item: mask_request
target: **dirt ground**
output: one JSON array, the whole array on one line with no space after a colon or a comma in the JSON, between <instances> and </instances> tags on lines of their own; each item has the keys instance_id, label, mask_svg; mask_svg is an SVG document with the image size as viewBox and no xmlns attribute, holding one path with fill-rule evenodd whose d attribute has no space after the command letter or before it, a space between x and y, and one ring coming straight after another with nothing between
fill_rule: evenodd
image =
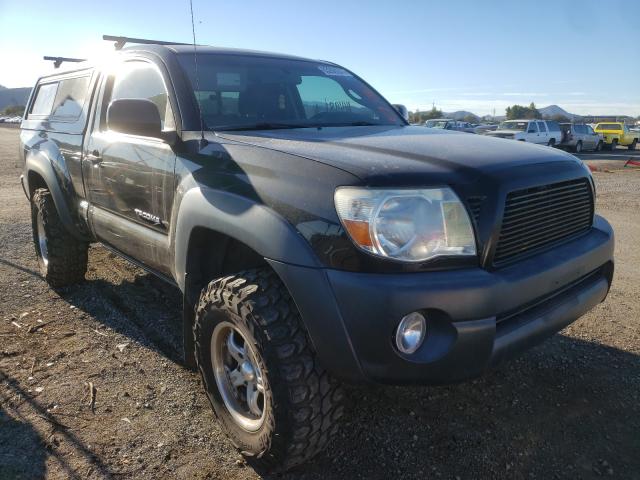
<instances>
[{"instance_id":1,"label":"dirt ground","mask_svg":"<svg viewBox=\"0 0 640 480\"><path fill-rule=\"evenodd\" d=\"M99 247L91 248L87 283L59 292L52 291L39 276L31 238L29 208L18 182L21 166L17 164L18 130L0 128L0 479L195 478L253 479L259 476L242 462L215 422L197 375L178 364L180 299L178 292ZM598 211L610 220L617 231L616 270L613 288L607 301L552 339L475 381L449 387L413 388L359 386L347 388L348 408L340 435L327 451L310 464L282 478L324 479L345 478L387 479L568 478L640 478L640 171L596 172Z\"/></svg>"}]
</instances>

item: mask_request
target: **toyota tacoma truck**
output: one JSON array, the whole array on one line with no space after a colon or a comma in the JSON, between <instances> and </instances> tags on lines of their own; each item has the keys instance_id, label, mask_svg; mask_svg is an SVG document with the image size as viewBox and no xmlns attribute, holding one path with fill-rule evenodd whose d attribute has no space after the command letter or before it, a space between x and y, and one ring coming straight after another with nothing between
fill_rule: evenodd
<instances>
[{"instance_id":1,"label":"toyota tacoma truck","mask_svg":"<svg viewBox=\"0 0 640 480\"><path fill-rule=\"evenodd\" d=\"M37 80L21 126L22 185L31 206L35 250L42 275L54 289L79 282L86 276L88 244L97 242L180 289L183 299L184 362L197 368L216 417L233 443L255 469L281 472L304 462L324 448L336 432L343 412L342 382L374 382L386 384L446 384L476 377L498 363L522 352L570 324L606 298L612 281L614 237L611 226L594 212L595 186L589 171L581 161L566 152L530 144L409 125L400 112L356 74L334 63L269 53L122 39L129 43L104 64L78 63Z\"/></svg>"}]
</instances>

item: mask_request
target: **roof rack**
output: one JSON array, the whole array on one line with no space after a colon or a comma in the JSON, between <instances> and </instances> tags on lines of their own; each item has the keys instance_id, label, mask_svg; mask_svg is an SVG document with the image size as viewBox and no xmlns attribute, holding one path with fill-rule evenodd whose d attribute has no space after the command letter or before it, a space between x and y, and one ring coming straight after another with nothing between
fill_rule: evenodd
<instances>
[{"instance_id":1,"label":"roof rack","mask_svg":"<svg viewBox=\"0 0 640 480\"><path fill-rule=\"evenodd\" d=\"M85 59L73 58L64 57L44 56L43 59L47 61L53 61L54 63L54 68L59 68L60 66L63 62L76 63L83 62L87 60Z\"/></svg>"},{"instance_id":2,"label":"roof rack","mask_svg":"<svg viewBox=\"0 0 640 480\"><path fill-rule=\"evenodd\" d=\"M103 35L103 40L110 41L115 41L114 46L116 50L122 49L126 43L144 44L167 45L191 45L189 44L180 42L176 42L156 40L145 39L135 38L120 36L107 35Z\"/></svg>"}]
</instances>

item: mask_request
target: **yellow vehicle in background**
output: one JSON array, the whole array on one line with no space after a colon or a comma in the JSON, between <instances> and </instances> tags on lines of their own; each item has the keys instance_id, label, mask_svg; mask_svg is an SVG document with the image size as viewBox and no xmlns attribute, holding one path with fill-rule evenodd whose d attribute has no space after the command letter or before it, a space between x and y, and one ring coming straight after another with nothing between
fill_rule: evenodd
<instances>
[{"instance_id":1,"label":"yellow vehicle in background","mask_svg":"<svg viewBox=\"0 0 640 480\"><path fill-rule=\"evenodd\" d=\"M618 145L627 146L629 150L634 150L638 142L639 133L631 132L628 126L621 122L603 122L597 124L594 129L596 133L603 135L605 146L614 151Z\"/></svg>"}]
</instances>

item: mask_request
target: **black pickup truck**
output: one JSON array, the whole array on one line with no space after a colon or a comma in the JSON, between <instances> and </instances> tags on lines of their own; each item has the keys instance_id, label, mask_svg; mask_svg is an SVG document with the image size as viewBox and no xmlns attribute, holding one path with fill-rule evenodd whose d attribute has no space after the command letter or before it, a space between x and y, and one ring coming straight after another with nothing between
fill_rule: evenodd
<instances>
[{"instance_id":1,"label":"black pickup truck","mask_svg":"<svg viewBox=\"0 0 640 480\"><path fill-rule=\"evenodd\" d=\"M306 461L328 444L342 414L341 382L440 384L476 377L490 367L557 332L606 298L613 275L613 232L608 222L594 213L595 189L589 170L576 157L553 148L409 125L403 115L357 75L333 63L266 53L146 41L127 46L102 65L79 63L72 69L42 77L33 90L21 128L22 184L32 206L33 238L42 274L54 288L84 280L89 243L96 241L182 290L185 363L198 367L215 414L232 441L256 468L280 472Z\"/></svg>"}]
</instances>

